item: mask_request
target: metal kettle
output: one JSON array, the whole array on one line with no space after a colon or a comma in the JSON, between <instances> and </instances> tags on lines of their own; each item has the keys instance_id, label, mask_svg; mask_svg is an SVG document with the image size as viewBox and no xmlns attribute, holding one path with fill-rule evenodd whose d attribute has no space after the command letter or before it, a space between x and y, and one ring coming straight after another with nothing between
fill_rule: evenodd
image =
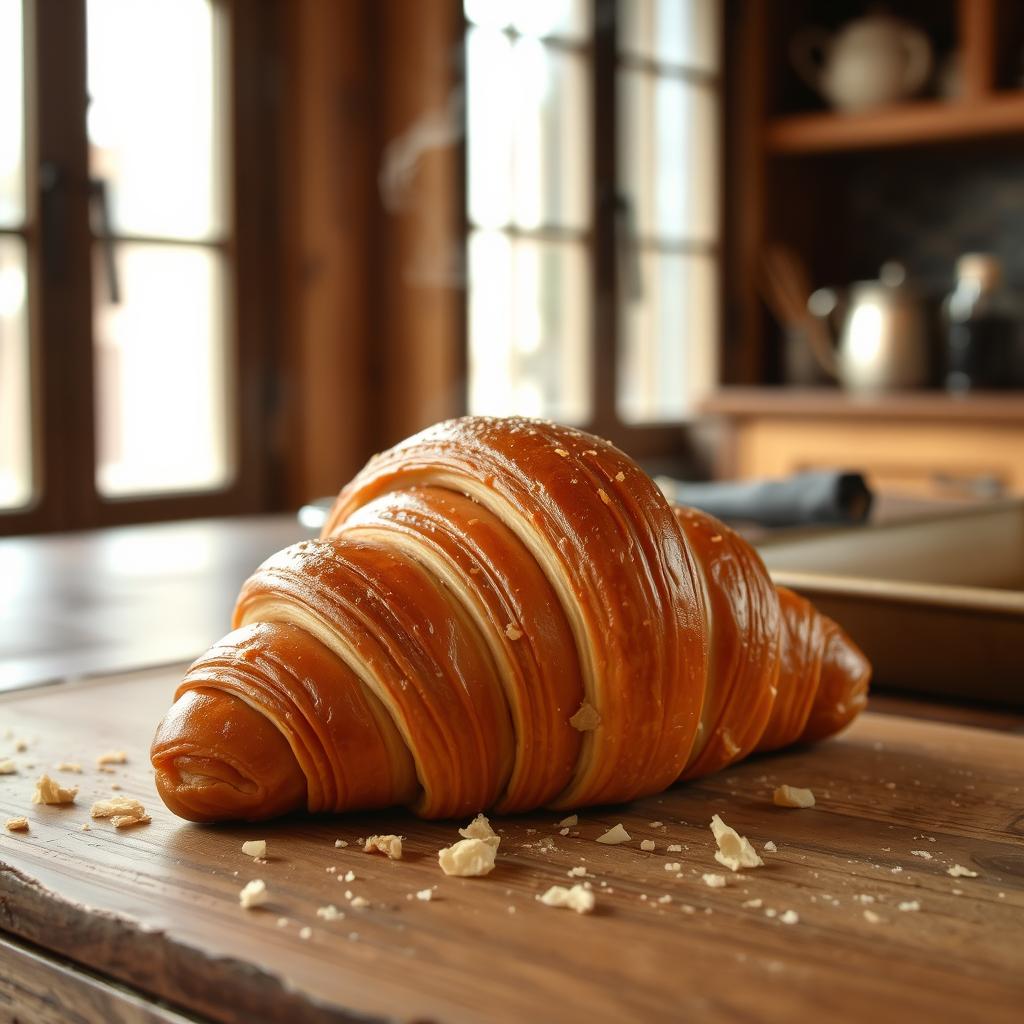
<instances>
[{"instance_id":1,"label":"metal kettle","mask_svg":"<svg viewBox=\"0 0 1024 1024\"><path fill-rule=\"evenodd\" d=\"M866 394L920 388L928 384L930 372L927 317L923 303L915 290L907 283L905 269L900 263L891 262L883 265L878 280L856 282L847 287L845 296L835 289L818 289L808 299L808 310L831 329L833 319L838 318L840 325L833 355L825 358L825 368L848 391Z\"/></svg>"}]
</instances>

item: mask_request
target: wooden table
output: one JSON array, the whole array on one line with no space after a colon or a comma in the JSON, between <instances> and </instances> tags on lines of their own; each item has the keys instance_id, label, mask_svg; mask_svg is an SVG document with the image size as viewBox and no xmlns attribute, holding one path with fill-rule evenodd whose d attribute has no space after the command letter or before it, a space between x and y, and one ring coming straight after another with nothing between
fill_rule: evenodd
<instances>
[{"instance_id":1,"label":"wooden table","mask_svg":"<svg viewBox=\"0 0 1024 1024\"><path fill-rule=\"evenodd\" d=\"M175 667L9 693L0 699L0 754L18 761L18 774L0 777L0 813L30 817L29 833L0 835L0 1004L6 1019L100 1021L212 1020L226 1022L373 1020L444 1021L866 1020L1019 1022L1024 1004L1024 736L868 713L840 738L811 749L763 757L713 777L624 807L582 810L579 824L562 837L556 814L544 813L494 821L502 836L497 870L482 880L446 878L437 865L436 850L456 839L456 823L423 823L402 812L212 828L187 825L164 811L155 794L147 758L148 741L181 670ZM761 849L774 841L764 867L734 875L715 863L708 821L717 812ZM115 786L145 802L153 823L122 832L88 818L88 806ZM589 917L544 906L534 898L577 866L586 868L598 905ZM76 804L62 808L31 805L32 782L42 769L82 787ZM406 835L406 857L396 862L360 852L357 837L388 831ZM812 810L773 807L771 792L780 783L812 787L819 802ZM236 896L246 880L264 878L273 899L262 909L244 911ZM125 749L128 763L110 775L95 768L95 756L109 749ZM599 846L594 838L620 820L633 838L626 846ZM248 838L268 839L268 863L255 865L239 848ZM343 920L323 920L315 912L330 903L345 911ZM345 889L371 901L367 908L348 907ZM54 771L58 761L81 762L82 774ZM727 875L724 888L707 887L704 873ZM950 877L954 863L976 872L978 877ZM429 902L408 897L427 887L435 893Z\"/></svg>"}]
</instances>

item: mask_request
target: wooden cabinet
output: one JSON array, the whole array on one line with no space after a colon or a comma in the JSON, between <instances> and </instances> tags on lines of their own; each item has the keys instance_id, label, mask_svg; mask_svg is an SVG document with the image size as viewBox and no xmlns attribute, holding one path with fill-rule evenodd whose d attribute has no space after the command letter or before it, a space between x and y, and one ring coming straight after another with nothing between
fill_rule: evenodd
<instances>
[{"instance_id":1,"label":"wooden cabinet","mask_svg":"<svg viewBox=\"0 0 1024 1024\"><path fill-rule=\"evenodd\" d=\"M973 499L1024 494L1024 396L988 395L957 399L926 393L891 395L868 400L854 399L835 391L799 391L779 389L735 389L724 391L707 403L706 411L718 419L724 434L717 474L722 477L758 478L783 476L806 469L843 468L864 472L876 492L932 498Z\"/></svg>"}]
</instances>

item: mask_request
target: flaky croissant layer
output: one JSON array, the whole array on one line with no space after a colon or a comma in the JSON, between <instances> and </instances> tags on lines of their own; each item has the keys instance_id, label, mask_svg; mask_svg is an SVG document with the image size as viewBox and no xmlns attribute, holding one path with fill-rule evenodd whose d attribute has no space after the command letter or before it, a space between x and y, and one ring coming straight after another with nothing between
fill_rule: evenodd
<instances>
[{"instance_id":1,"label":"flaky croissant layer","mask_svg":"<svg viewBox=\"0 0 1024 1024\"><path fill-rule=\"evenodd\" d=\"M326 813L406 804L423 817L463 816L486 808L509 812L625 801L722 768L753 752L821 738L842 729L865 704L871 666L843 631L797 595L773 585L757 553L729 527L694 509L672 509L647 475L618 449L592 435L543 421L470 417L438 424L374 458L339 495L319 540L301 542L269 558L244 585L234 613L234 631L192 664L154 738L152 755L158 789L171 811L191 820L262 819L295 810Z\"/></svg>"}]
</instances>

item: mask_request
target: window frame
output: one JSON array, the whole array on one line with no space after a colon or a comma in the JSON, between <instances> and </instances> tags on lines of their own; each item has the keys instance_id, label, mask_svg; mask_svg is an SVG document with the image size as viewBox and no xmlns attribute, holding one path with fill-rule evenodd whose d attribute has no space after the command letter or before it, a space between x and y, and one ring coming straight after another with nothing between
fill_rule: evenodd
<instances>
[{"instance_id":1,"label":"window frame","mask_svg":"<svg viewBox=\"0 0 1024 1024\"><path fill-rule=\"evenodd\" d=\"M227 362L234 385L227 421L234 473L227 486L206 491L108 498L97 492L93 359L93 247L104 240L93 233L90 217L89 156L86 128L86 0L24 0L26 217L22 232L27 249L29 346L32 387L31 417L33 498L26 507L0 510L0 534L39 532L259 511L267 508L270 483L277 472L272 418L274 375L266 371L273 361L278 314L276 292L276 139L279 125L274 75L266 73L278 63L279 13L274 5L215 0L224 23L228 135L226 148L228 224L223 247L228 287L226 325Z\"/></svg>"},{"instance_id":2,"label":"window frame","mask_svg":"<svg viewBox=\"0 0 1024 1024\"><path fill-rule=\"evenodd\" d=\"M619 72L626 68L640 68L657 75L662 67L656 62L624 57L618 52L617 0L591 0L592 33L588 42L571 42L555 36L543 39L545 46L586 57L590 72L591 222L583 241L587 251L592 310L590 319L591 373L591 418L576 426L606 438L641 461L692 465L697 459L689 435L690 420L631 424L618 415L619 348L622 329L622 293L619 282L622 247L620 239L621 205L618 177ZM673 77L690 78L715 92L719 110L716 129L719 181L724 179L726 86L724 63L725 13L723 5L719 35L718 72L710 73L671 70ZM715 197L718 232L714 243L694 245L692 251L709 254L716 264L715 300L718 328L712 343L722 353L725 257L725 206L722 186L718 188ZM461 152L463 235L466 244L474 227L468 216L467 158L465 136ZM508 226L499 229L513 237L543 237L544 230L523 230ZM469 353L468 289L463 306L463 352ZM463 44L472 25L463 14ZM464 404L468 407L468 363ZM691 251L687 244L681 244L672 251ZM515 30L505 29L506 35L517 39ZM723 374L719 366L716 385Z\"/></svg>"}]
</instances>

